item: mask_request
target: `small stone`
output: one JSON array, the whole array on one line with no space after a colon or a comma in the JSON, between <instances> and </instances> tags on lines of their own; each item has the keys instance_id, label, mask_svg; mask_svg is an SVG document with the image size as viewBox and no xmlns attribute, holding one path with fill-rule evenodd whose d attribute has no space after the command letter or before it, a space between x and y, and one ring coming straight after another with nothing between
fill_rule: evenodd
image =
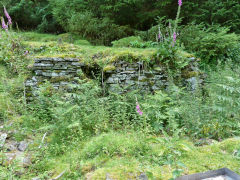
<instances>
[{"instance_id":1,"label":"small stone","mask_svg":"<svg viewBox=\"0 0 240 180\"><path fill-rule=\"evenodd\" d=\"M115 78L109 77L111 78L108 78L106 82L110 84L116 83Z\"/></svg>"},{"instance_id":2,"label":"small stone","mask_svg":"<svg viewBox=\"0 0 240 180\"><path fill-rule=\"evenodd\" d=\"M8 152L9 151L15 151L19 148L16 147L18 147L18 143L14 141L8 140L6 144L5 145L5 146Z\"/></svg>"},{"instance_id":3,"label":"small stone","mask_svg":"<svg viewBox=\"0 0 240 180\"><path fill-rule=\"evenodd\" d=\"M79 62L79 59L75 58L65 58L62 60L74 62Z\"/></svg>"},{"instance_id":4,"label":"small stone","mask_svg":"<svg viewBox=\"0 0 240 180\"><path fill-rule=\"evenodd\" d=\"M123 74L135 74L137 72L135 71L124 71L119 73Z\"/></svg>"},{"instance_id":5,"label":"small stone","mask_svg":"<svg viewBox=\"0 0 240 180\"><path fill-rule=\"evenodd\" d=\"M191 58L188 59L192 61L193 61L197 59L195 57L191 57Z\"/></svg>"},{"instance_id":6,"label":"small stone","mask_svg":"<svg viewBox=\"0 0 240 180\"><path fill-rule=\"evenodd\" d=\"M189 84L190 84L191 88L192 91L196 90L198 86L198 81L196 77L193 77L186 80Z\"/></svg>"},{"instance_id":7,"label":"small stone","mask_svg":"<svg viewBox=\"0 0 240 180\"><path fill-rule=\"evenodd\" d=\"M12 163L15 159L17 163L17 164L22 167L26 167L30 166L31 162L31 156L29 155L27 155L23 152L18 151L15 151L11 152L5 153L6 157L6 160L4 164L8 165Z\"/></svg>"},{"instance_id":8,"label":"small stone","mask_svg":"<svg viewBox=\"0 0 240 180\"><path fill-rule=\"evenodd\" d=\"M34 67L50 67L54 65L52 64L40 63L36 63L35 62Z\"/></svg>"},{"instance_id":9,"label":"small stone","mask_svg":"<svg viewBox=\"0 0 240 180\"><path fill-rule=\"evenodd\" d=\"M29 156L25 156L22 161L23 168L24 167L29 167L31 164L31 157Z\"/></svg>"},{"instance_id":10,"label":"small stone","mask_svg":"<svg viewBox=\"0 0 240 180\"><path fill-rule=\"evenodd\" d=\"M137 71L137 68L130 67L126 67L126 70L129 71Z\"/></svg>"},{"instance_id":11,"label":"small stone","mask_svg":"<svg viewBox=\"0 0 240 180\"><path fill-rule=\"evenodd\" d=\"M36 69L35 74L38 76L42 75L43 71L41 70L37 70Z\"/></svg>"},{"instance_id":12,"label":"small stone","mask_svg":"<svg viewBox=\"0 0 240 180\"><path fill-rule=\"evenodd\" d=\"M76 62L78 63L73 62L72 65L75 66L80 67L84 66L84 63Z\"/></svg>"},{"instance_id":13,"label":"small stone","mask_svg":"<svg viewBox=\"0 0 240 180\"><path fill-rule=\"evenodd\" d=\"M21 151L25 151L27 149L28 145L28 143L24 141L21 141L18 147L18 150Z\"/></svg>"},{"instance_id":14,"label":"small stone","mask_svg":"<svg viewBox=\"0 0 240 180\"><path fill-rule=\"evenodd\" d=\"M0 148L2 148L4 146L7 136L6 132L5 134L4 132L2 135L1 133L0 140Z\"/></svg>"},{"instance_id":15,"label":"small stone","mask_svg":"<svg viewBox=\"0 0 240 180\"><path fill-rule=\"evenodd\" d=\"M148 180L148 178L146 174L144 173L142 173L139 177L138 179L141 180Z\"/></svg>"}]
</instances>

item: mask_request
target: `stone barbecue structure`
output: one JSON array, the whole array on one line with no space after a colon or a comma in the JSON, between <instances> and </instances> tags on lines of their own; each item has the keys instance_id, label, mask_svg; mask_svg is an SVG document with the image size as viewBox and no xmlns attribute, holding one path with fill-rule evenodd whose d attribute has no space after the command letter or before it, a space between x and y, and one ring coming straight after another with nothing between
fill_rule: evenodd
<instances>
[{"instance_id":1,"label":"stone barbecue structure","mask_svg":"<svg viewBox=\"0 0 240 180\"><path fill-rule=\"evenodd\" d=\"M78 74L82 73L91 79L91 74L97 74L101 76L101 82L108 90L113 91L117 90L118 86L126 90L139 89L149 91L154 91L168 87L168 76L167 71L165 66L160 64L155 64L151 67L145 66L143 62L133 62L119 61L113 62L109 64L102 68L96 65L89 65L82 62L78 59L74 58L36 58L33 67L33 76L27 80L25 84L28 90L33 90L38 89L40 85L44 83L46 80L50 82L55 89L60 89L66 87L72 83L77 83L76 79L81 75ZM198 64L195 58L193 57L188 59L190 64L184 69L185 73L183 76L185 83L188 82L191 84L192 89L196 88L197 81L197 77L199 73Z\"/></svg>"}]
</instances>

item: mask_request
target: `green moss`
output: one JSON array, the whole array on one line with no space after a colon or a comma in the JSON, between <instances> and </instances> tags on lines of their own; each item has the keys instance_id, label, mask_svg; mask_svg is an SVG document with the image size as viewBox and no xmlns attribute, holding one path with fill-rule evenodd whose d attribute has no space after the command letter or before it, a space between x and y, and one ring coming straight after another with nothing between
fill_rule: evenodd
<instances>
[{"instance_id":1,"label":"green moss","mask_svg":"<svg viewBox=\"0 0 240 180\"><path fill-rule=\"evenodd\" d=\"M88 46L92 44L86 40L77 40L73 43L76 45L85 45L86 46L87 45Z\"/></svg>"},{"instance_id":2,"label":"green moss","mask_svg":"<svg viewBox=\"0 0 240 180\"><path fill-rule=\"evenodd\" d=\"M182 72L182 77L186 78L197 77L200 75L200 72L192 71L188 71L186 70Z\"/></svg>"},{"instance_id":3,"label":"green moss","mask_svg":"<svg viewBox=\"0 0 240 180\"><path fill-rule=\"evenodd\" d=\"M105 179L107 174L114 179L135 179L143 172L147 174L152 174L157 179L161 179L163 180L171 178L172 172L175 167L166 165L159 163L164 158L164 154L168 153L167 147L168 147L165 141L159 141L159 143L153 143L146 139L157 138L152 136L147 138L138 133L130 132L126 133L122 132L123 133L107 133L92 138L75 150L68 153L61 158L61 164L63 164L70 161L69 156L73 159L74 162L76 167L81 162L81 173L85 178L90 177L93 179ZM240 142L240 138L235 138L231 139L228 139L222 142L200 147L196 147L190 142L186 140L181 140L175 143L174 148L178 149L181 153L179 160L185 165L184 174L191 174L225 167L229 168L238 173L240 173L240 161L233 156L233 152L239 147ZM59 164L56 161L55 164Z\"/></svg>"},{"instance_id":4,"label":"green moss","mask_svg":"<svg viewBox=\"0 0 240 180\"><path fill-rule=\"evenodd\" d=\"M73 80L74 79L66 76L60 76L58 77L52 77L49 81L52 83L56 83L66 81L64 82L69 82Z\"/></svg>"},{"instance_id":5,"label":"green moss","mask_svg":"<svg viewBox=\"0 0 240 180\"><path fill-rule=\"evenodd\" d=\"M79 58L83 61L90 64L97 64L101 66L102 64L106 64L118 61L136 62L139 61L150 62L153 58L156 51L157 50L153 48L149 49L129 48L118 48L98 46L82 45L76 45L65 43L60 44L56 41L48 42L25 41L23 43L26 48L31 48L30 52L34 52L34 57L58 57L65 58L69 57L74 58ZM36 53L34 51L37 49Z\"/></svg>"},{"instance_id":6,"label":"green moss","mask_svg":"<svg viewBox=\"0 0 240 180\"><path fill-rule=\"evenodd\" d=\"M47 34L32 32L21 32L20 35L22 36L24 40L29 41L35 41L46 42L53 41L57 41L58 39L57 35Z\"/></svg>"},{"instance_id":7,"label":"green moss","mask_svg":"<svg viewBox=\"0 0 240 180\"><path fill-rule=\"evenodd\" d=\"M153 69L153 70L158 71L162 71L163 69L163 68L159 66L155 66Z\"/></svg>"},{"instance_id":8,"label":"green moss","mask_svg":"<svg viewBox=\"0 0 240 180\"><path fill-rule=\"evenodd\" d=\"M184 51L178 51L177 54L185 58L189 58L194 57L194 55Z\"/></svg>"},{"instance_id":9,"label":"green moss","mask_svg":"<svg viewBox=\"0 0 240 180\"><path fill-rule=\"evenodd\" d=\"M185 157L181 158L182 162L188 167L188 173L194 173L217 169L221 168L226 167L238 173L240 173L240 161L234 157L232 152L238 148L240 143L240 138L234 138L232 139L228 139L220 143L218 143L206 146L199 147L194 151L189 151Z\"/></svg>"},{"instance_id":10,"label":"green moss","mask_svg":"<svg viewBox=\"0 0 240 180\"><path fill-rule=\"evenodd\" d=\"M104 67L103 71L105 72L109 71L113 71L117 69L116 68L114 65L108 65Z\"/></svg>"}]
</instances>

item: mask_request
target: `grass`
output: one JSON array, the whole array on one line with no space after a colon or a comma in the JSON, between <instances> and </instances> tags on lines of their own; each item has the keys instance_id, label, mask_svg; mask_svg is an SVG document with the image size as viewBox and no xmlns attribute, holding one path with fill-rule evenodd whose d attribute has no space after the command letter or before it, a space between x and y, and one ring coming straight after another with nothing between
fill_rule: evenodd
<instances>
[{"instance_id":1,"label":"grass","mask_svg":"<svg viewBox=\"0 0 240 180\"><path fill-rule=\"evenodd\" d=\"M214 141L210 144L197 146L196 140L183 136L178 138L164 136L160 134L148 133L142 129L132 130L125 128L107 130L114 124L105 124L107 128L106 133L98 133L96 124L96 135L91 135L81 136L75 130L68 134L71 140L68 144L53 144L54 131L49 130L45 141L47 145L40 149L38 147L41 142L43 134L49 129L45 128L56 124L48 124L41 121L33 115L40 112L44 106L44 100L38 102L39 108L37 112L32 113L30 105L28 110L24 107L23 94L23 83L25 79L25 75L17 75L12 73L6 65L0 63L0 122L10 126L6 127L6 131L18 130L11 138L20 141L27 137L33 140L33 144L30 145L28 150L32 155L32 165L24 170L24 173L20 176L16 175L17 167L15 164L7 166L0 166L0 179L30 179L37 176L43 179L51 179L66 171L62 179L106 179L106 176L116 180L135 179L142 173L146 173L150 179L155 179L166 180L172 177L173 170L178 169L177 164L168 165L169 155L178 154L173 161L184 163L183 174L191 174L226 167L240 174L240 157L235 153L240 150L240 138L236 137L226 139L220 142ZM97 63L105 67L105 71L114 69L114 67L107 64L117 60L138 61L151 61L156 51L154 48L141 49L137 48L122 48L98 46L93 46L79 37L67 34L59 35L49 35L29 32L20 33L23 39L24 49L31 51L29 56L28 54L29 64L33 63L33 58L38 57L76 57L88 63ZM182 51L177 55L187 58L191 57L194 55ZM61 153L51 153L58 151L60 148L67 149ZM78 118L75 111L73 115L68 117ZM64 123L70 122L67 115ZM107 120L100 123L107 123L115 119ZM93 107L87 107L90 114ZM103 97L96 100L97 101L104 101ZM119 105L122 109L121 103L127 103L119 101ZM107 117L99 113L103 118ZM84 93L89 93L85 89ZM159 103L155 105L159 108ZM88 126L92 126L90 121ZM150 106L149 102L146 106ZM85 117L91 119L93 117Z\"/></svg>"},{"instance_id":2,"label":"grass","mask_svg":"<svg viewBox=\"0 0 240 180\"><path fill-rule=\"evenodd\" d=\"M163 137L146 136L135 132L121 132L117 133L109 132L111 133L102 134L98 136L90 138L89 140L62 156L48 160L48 164L51 164L48 170L55 172L53 177L59 174L66 169L66 177L75 177L73 178L82 177L96 179L105 179L107 174L113 179L124 180L129 178L136 179L141 173L152 174L154 178L163 180L171 178L174 167L171 167L162 163L162 156L164 152L164 148L168 144L157 143L153 143L147 140L151 138L165 138ZM181 139L178 141L187 143L189 148L179 149L182 153L181 157L178 159L186 166L183 174L189 174L207 171L226 167L240 174L240 161L234 155L234 151L240 148L240 138L231 138L220 142L216 142L212 144L198 147L193 145L190 140L185 140ZM76 172L78 172L77 177Z\"/></svg>"},{"instance_id":3,"label":"grass","mask_svg":"<svg viewBox=\"0 0 240 180\"><path fill-rule=\"evenodd\" d=\"M85 40L80 39L78 36L69 34L53 35L48 35L29 32L19 34L23 37L23 44L26 50L30 51L30 55L33 57L58 57L63 58L67 57L74 58L78 58L86 63L93 64L97 64L101 66L107 66L107 64L111 64L113 62L122 60L130 62L139 61L150 63L156 63L156 55L157 48L147 48L143 49L139 48L119 47L94 46ZM193 55L183 51L179 51L178 58L186 58L193 57Z\"/></svg>"}]
</instances>

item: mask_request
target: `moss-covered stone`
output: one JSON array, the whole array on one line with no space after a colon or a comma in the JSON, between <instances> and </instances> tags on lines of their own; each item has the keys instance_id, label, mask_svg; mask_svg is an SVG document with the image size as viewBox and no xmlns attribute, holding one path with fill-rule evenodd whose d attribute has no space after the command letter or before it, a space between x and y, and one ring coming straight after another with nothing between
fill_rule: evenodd
<instances>
[{"instance_id":1,"label":"moss-covered stone","mask_svg":"<svg viewBox=\"0 0 240 180\"><path fill-rule=\"evenodd\" d=\"M50 80L51 83L67 82L73 81L73 78L66 76L61 76L57 77L52 77Z\"/></svg>"},{"instance_id":2,"label":"moss-covered stone","mask_svg":"<svg viewBox=\"0 0 240 180\"><path fill-rule=\"evenodd\" d=\"M200 74L200 72L194 71L190 71L186 70L182 72L182 77L185 78L198 77Z\"/></svg>"},{"instance_id":3,"label":"moss-covered stone","mask_svg":"<svg viewBox=\"0 0 240 180\"><path fill-rule=\"evenodd\" d=\"M108 65L104 67L103 71L106 72L111 71L115 71L116 69L117 68L113 65Z\"/></svg>"}]
</instances>

